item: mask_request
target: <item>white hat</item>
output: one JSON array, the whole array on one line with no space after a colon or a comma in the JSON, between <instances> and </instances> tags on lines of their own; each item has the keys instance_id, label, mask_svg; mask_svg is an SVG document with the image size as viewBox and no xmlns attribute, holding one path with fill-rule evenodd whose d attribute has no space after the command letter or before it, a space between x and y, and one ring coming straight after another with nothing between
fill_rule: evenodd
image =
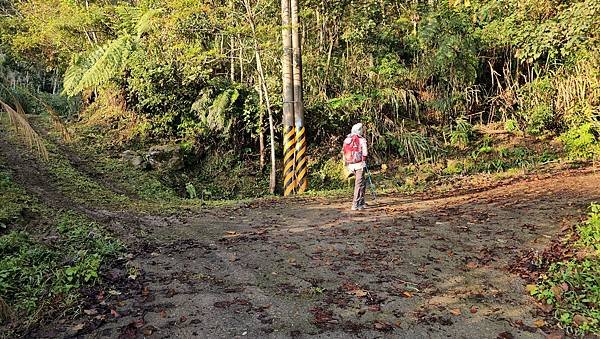
<instances>
[{"instance_id":1,"label":"white hat","mask_svg":"<svg viewBox=\"0 0 600 339\"><path fill-rule=\"evenodd\" d=\"M352 135L353 134L362 135L363 124L362 123L358 123L354 125L353 126L351 130Z\"/></svg>"}]
</instances>

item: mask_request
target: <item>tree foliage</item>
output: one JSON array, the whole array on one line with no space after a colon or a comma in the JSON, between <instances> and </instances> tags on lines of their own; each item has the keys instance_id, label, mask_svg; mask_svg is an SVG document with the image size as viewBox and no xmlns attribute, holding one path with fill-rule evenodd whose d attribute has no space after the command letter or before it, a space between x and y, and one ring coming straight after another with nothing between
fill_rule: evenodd
<instances>
[{"instance_id":1,"label":"tree foliage","mask_svg":"<svg viewBox=\"0 0 600 339\"><path fill-rule=\"evenodd\" d=\"M307 0L301 3L305 97L308 134L314 142L321 143L343 134L351 122L360 120L366 123L380 153L414 157L392 144L405 144L405 140L418 140L417 134L429 139L429 150L435 148L437 131L451 129L460 121L512 121L520 129L533 134L560 133L598 122L600 99L599 63L600 0L557 1L509 0L470 1L462 0L427 2L380 0L337 1L331 2ZM34 0L25 2L10 0L0 21L2 53L26 67L20 69L47 72L63 79L58 87L69 96L81 96L88 104L101 96L113 96L116 89L122 99L121 106L144 119L138 129L149 139L181 139L206 146L239 143L239 149L257 146L257 132L265 128L259 122L260 103L253 34L243 2L218 0L192 1L188 0L94 1ZM265 76L275 111L281 111L279 8L276 2L256 0L249 2ZM18 79L27 77L19 72Z\"/></svg>"}]
</instances>

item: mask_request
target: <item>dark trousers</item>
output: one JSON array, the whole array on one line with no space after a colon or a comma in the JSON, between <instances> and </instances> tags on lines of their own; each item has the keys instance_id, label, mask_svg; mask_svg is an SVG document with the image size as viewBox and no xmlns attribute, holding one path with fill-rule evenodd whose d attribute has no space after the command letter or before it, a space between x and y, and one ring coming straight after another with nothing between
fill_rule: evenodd
<instances>
[{"instance_id":1,"label":"dark trousers","mask_svg":"<svg viewBox=\"0 0 600 339\"><path fill-rule=\"evenodd\" d=\"M365 199L366 181L363 175L364 173L364 169L360 169L355 171L355 183L353 203L353 208L357 208L365 205Z\"/></svg>"}]
</instances>

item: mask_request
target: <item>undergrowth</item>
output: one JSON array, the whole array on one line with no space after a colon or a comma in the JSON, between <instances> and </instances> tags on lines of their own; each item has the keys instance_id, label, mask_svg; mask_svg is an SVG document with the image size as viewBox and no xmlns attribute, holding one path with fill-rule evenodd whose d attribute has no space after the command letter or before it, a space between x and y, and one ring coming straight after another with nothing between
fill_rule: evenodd
<instances>
[{"instance_id":1,"label":"undergrowth","mask_svg":"<svg viewBox=\"0 0 600 339\"><path fill-rule=\"evenodd\" d=\"M2 165L0 163L0 192L3 194L0 194L0 235L2 230L7 228L7 224L18 221L27 210L34 210L37 208L36 199L27 194L24 190L17 186L12 181L10 172L4 170Z\"/></svg>"},{"instance_id":2,"label":"undergrowth","mask_svg":"<svg viewBox=\"0 0 600 339\"><path fill-rule=\"evenodd\" d=\"M554 307L555 311L554 315L561 325L570 334L600 333L600 205L592 204L586 221L579 225L576 229L577 240L570 245L576 253L575 258L562 260L551 264L547 273L543 275L535 288L531 290L531 294L540 300Z\"/></svg>"},{"instance_id":3,"label":"undergrowth","mask_svg":"<svg viewBox=\"0 0 600 339\"><path fill-rule=\"evenodd\" d=\"M45 315L53 310L68 308L78 300L78 288L93 285L100 281L100 271L121 254L124 248L120 242L111 236L99 225L76 213L66 212L59 216L51 236L40 238L39 235L21 230L13 230L0 237L0 296L10 307L9 319L14 321L9 325L9 331L24 331L31 325L38 323Z\"/></svg>"}]
</instances>

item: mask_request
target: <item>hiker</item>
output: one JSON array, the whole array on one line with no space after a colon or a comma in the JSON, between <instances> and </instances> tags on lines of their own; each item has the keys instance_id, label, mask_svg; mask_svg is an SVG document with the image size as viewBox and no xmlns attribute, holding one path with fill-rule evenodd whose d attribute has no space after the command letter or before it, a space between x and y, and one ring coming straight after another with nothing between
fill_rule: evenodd
<instances>
[{"instance_id":1,"label":"hiker","mask_svg":"<svg viewBox=\"0 0 600 339\"><path fill-rule=\"evenodd\" d=\"M349 172L355 174L355 186L352 206L351 210L362 210L366 208L365 200L366 180L364 173L366 166L366 158L368 154L367 147L367 141L363 136L364 132L362 123L357 123L352 127L351 132L345 139L343 148L345 164Z\"/></svg>"}]
</instances>

